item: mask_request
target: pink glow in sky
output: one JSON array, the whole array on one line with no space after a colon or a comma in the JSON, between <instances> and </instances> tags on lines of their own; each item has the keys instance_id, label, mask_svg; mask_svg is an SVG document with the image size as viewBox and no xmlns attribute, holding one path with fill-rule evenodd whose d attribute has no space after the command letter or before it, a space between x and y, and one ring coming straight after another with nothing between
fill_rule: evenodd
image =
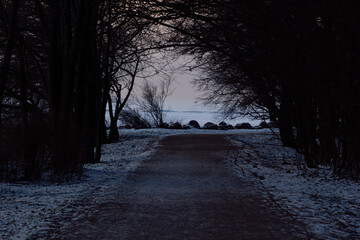
<instances>
[{"instance_id":1,"label":"pink glow in sky","mask_svg":"<svg viewBox=\"0 0 360 240\"><path fill-rule=\"evenodd\" d=\"M192 109L197 106L198 107L202 107L202 106L201 102L196 104L197 100L202 94L193 84L192 81L199 75L197 75L193 73L176 73L174 77L175 77L175 79L174 86L175 90L172 95L168 97L166 104L172 109L176 110L181 109L185 109L189 110Z\"/></svg>"}]
</instances>

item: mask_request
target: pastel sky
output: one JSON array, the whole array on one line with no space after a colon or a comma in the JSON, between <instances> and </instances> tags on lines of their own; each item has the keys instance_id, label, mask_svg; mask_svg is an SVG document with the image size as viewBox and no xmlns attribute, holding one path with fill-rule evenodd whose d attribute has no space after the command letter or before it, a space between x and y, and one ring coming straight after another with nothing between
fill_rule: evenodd
<instances>
[{"instance_id":1,"label":"pastel sky","mask_svg":"<svg viewBox=\"0 0 360 240\"><path fill-rule=\"evenodd\" d=\"M161 80L165 76L170 76L173 81L173 86L174 90L173 94L168 97L165 104L167 109L169 108L172 110L193 110L204 109L204 106L197 100L203 93L198 90L192 83L193 80L200 77L200 70L194 70L190 71L188 67L183 66L193 66L190 57L182 56L178 57L170 54L172 53L165 53L164 55L158 54L152 55L151 60L151 64L161 70L161 72L157 74L153 74L155 70L151 68L145 72L145 76L147 73L151 73L152 77L147 77L146 79L154 83ZM165 64L167 61L171 61L163 68L162 64ZM142 81L138 82L139 89L141 89L141 82Z\"/></svg>"},{"instance_id":2,"label":"pastel sky","mask_svg":"<svg viewBox=\"0 0 360 240\"><path fill-rule=\"evenodd\" d=\"M186 123L193 119L197 120L201 125L209 121L217 123L224 120L222 116L217 113L216 108L208 106L204 106L198 99L204 92L199 91L195 85L194 87L192 81L200 77L202 72L195 70L191 71L179 70L177 71L172 71L171 77L174 79L173 85L175 89L172 95L168 97L165 103L165 110L171 110L177 112L167 112L167 121L176 121L180 120L182 123ZM235 124L241 122L248 122L255 126L255 125L259 125L260 121L251 119L245 117L241 117L233 120L226 119L225 121L231 124ZM155 82L161 77L157 75L147 80L157 83ZM138 90L142 89L141 88L141 82L138 86Z\"/></svg>"},{"instance_id":3,"label":"pastel sky","mask_svg":"<svg viewBox=\"0 0 360 240\"><path fill-rule=\"evenodd\" d=\"M179 72L174 75L175 80L174 85L175 90L173 93L167 100L167 105L169 105L171 109L178 110L193 110L194 108L198 109L204 106L200 103L196 103L199 97L203 94L193 85L192 81L200 74L198 73L193 73Z\"/></svg>"}]
</instances>

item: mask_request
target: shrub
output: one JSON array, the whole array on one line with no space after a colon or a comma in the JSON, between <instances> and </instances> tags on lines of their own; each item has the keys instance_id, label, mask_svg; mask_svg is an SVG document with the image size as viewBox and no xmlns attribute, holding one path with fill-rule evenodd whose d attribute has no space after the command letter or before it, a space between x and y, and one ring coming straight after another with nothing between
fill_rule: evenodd
<instances>
[{"instance_id":1,"label":"shrub","mask_svg":"<svg viewBox=\"0 0 360 240\"><path fill-rule=\"evenodd\" d=\"M120 113L120 119L124 124L129 125L133 128L137 129L146 128L150 128L151 126L151 125L150 121L145 118L138 110L130 108L127 108Z\"/></svg>"}]
</instances>

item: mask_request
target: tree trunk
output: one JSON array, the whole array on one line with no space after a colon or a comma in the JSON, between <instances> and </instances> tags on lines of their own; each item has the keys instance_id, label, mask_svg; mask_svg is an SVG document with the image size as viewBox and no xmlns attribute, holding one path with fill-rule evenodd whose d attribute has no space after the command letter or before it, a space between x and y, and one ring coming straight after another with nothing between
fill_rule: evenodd
<instances>
[{"instance_id":1,"label":"tree trunk","mask_svg":"<svg viewBox=\"0 0 360 240\"><path fill-rule=\"evenodd\" d=\"M280 107L279 116L279 125L280 137L282 142L285 147L290 147L294 148L296 147L295 140L292 127L292 114L291 103L289 102L285 102L288 100L283 100Z\"/></svg>"},{"instance_id":2,"label":"tree trunk","mask_svg":"<svg viewBox=\"0 0 360 240\"><path fill-rule=\"evenodd\" d=\"M99 77L99 64L97 60L96 32L97 4L84 0L72 1L74 2L62 1L53 1L51 4L49 42L49 55L48 96L53 133L53 158L55 173L57 174L78 173L83 162L94 162L94 156L93 151L95 144L96 132L95 119L98 110L96 105L96 101Z\"/></svg>"},{"instance_id":3,"label":"tree trunk","mask_svg":"<svg viewBox=\"0 0 360 240\"><path fill-rule=\"evenodd\" d=\"M111 120L110 129L109 138L108 136L109 142L119 141L117 140L119 140L119 136L118 127L116 121L117 123L117 119L113 118L115 119Z\"/></svg>"},{"instance_id":4,"label":"tree trunk","mask_svg":"<svg viewBox=\"0 0 360 240\"><path fill-rule=\"evenodd\" d=\"M85 101L83 102L84 106L84 110L82 116L82 122L87 124L82 126L83 130L81 133L82 144L79 150L79 160L81 163L90 162L90 163L99 162L99 159L94 158L94 149L99 133L97 130L97 117L100 110L97 105L98 99L97 100L100 83L100 74L97 48L96 37L97 35L96 30L97 18L98 4L90 1L82 0L82 4L84 4L83 27L82 44L79 61L79 82L83 81L85 92L84 96Z\"/></svg>"},{"instance_id":5,"label":"tree trunk","mask_svg":"<svg viewBox=\"0 0 360 240\"><path fill-rule=\"evenodd\" d=\"M15 45L17 27L17 23L19 4L19 0L14 0L12 5L12 9L10 19L10 21L8 25L7 34L8 41L6 47L5 53L2 60L2 66L0 78L0 125L2 121L2 100L3 102L5 88L7 81L10 65L13 52Z\"/></svg>"}]
</instances>

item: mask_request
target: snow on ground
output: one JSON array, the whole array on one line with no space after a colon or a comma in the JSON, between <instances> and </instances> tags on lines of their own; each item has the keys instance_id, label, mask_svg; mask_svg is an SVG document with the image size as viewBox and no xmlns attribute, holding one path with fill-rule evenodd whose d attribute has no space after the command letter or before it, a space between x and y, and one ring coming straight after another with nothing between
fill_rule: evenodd
<instances>
[{"instance_id":1,"label":"snow on ground","mask_svg":"<svg viewBox=\"0 0 360 240\"><path fill-rule=\"evenodd\" d=\"M96 200L99 195L111 194L111 189L118 185L146 159L150 157L159 138L167 135L187 133L202 133L233 134L229 137L239 150L229 154L234 154L232 158L228 160L229 165L234 168L239 177L245 180L254 180L259 182L271 199L295 218L308 224L306 231L311 233L318 239L360 239L360 183L351 180L339 179L331 175L331 171L325 167L314 170L306 170L300 157L291 149L283 148L268 130L232 130L226 131L190 129L185 130L145 129L143 130L120 130L121 138L119 142L103 146L102 163L92 165L88 164L84 166L84 174L82 178L65 183L30 182L0 183L0 239L41 239L42 233L54 228L54 221L70 216L74 219L79 218L85 214L86 208L76 208L76 203Z\"/></svg>"},{"instance_id":2,"label":"snow on ground","mask_svg":"<svg viewBox=\"0 0 360 240\"><path fill-rule=\"evenodd\" d=\"M124 176L136 168L141 162L144 159L151 154L154 144L161 134L166 134L160 132L147 130L137 131L126 130L122 132L122 140L117 143L105 145L103 147L102 163L90 165L90 164L85 165L82 179L64 183L48 183L44 182L32 183L28 182L6 183L0 183L0 239L30 239L39 232L46 231L52 223L54 219L59 218L70 211L73 203L86 197L94 191L99 191L121 182Z\"/></svg>"},{"instance_id":3,"label":"snow on ground","mask_svg":"<svg viewBox=\"0 0 360 240\"><path fill-rule=\"evenodd\" d=\"M220 133L223 131L201 130L194 129L188 130L142 129L144 130L120 130L121 140L116 143L104 145L102 151L102 162L98 164L86 164L84 167L84 173L81 179L71 181L66 183L30 182L22 182L10 183L0 182L0 239L37 239L54 224L54 219L60 219L76 212L75 203L86 199L94 193L105 193L108 188L121 184L126 175L130 173L137 168L143 160L149 157L154 149L157 140L162 136L185 133L210 132L216 132ZM76 217L81 217L83 213L79 212Z\"/></svg>"},{"instance_id":4,"label":"snow on ground","mask_svg":"<svg viewBox=\"0 0 360 240\"><path fill-rule=\"evenodd\" d=\"M239 147L235 155L229 160L230 164L234 167L239 177L245 179L257 179L268 193L270 198L296 219L309 225L306 230L316 239L360 239L360 183L349 179L341 179L333 175L331 170L327 167L323 166L316 169L306 169L300 156L292 149L282 147L280 142L270 133L263 133L261 134L248 134L234 135L229 137L235 145Z\"/></svg>"}]
</instances>

